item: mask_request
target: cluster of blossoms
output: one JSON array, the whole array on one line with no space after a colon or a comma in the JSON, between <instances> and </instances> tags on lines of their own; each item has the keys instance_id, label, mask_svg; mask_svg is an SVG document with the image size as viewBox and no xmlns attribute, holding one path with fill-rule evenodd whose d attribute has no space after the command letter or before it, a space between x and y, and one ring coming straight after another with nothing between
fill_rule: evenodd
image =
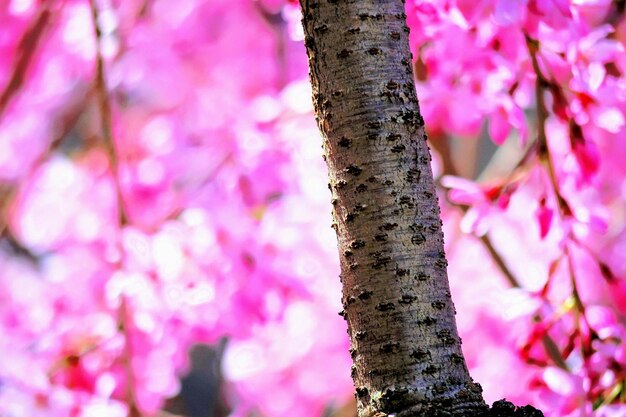
<instances>
[{"instance_id":1,"label":"cluster of blossoms","mask_svg":"<svg viewBox=\"0 0 626 417\"><path fill-rule=\"evenodd\" d=\"M319 415L333 397L340 403L350 396L348 343L339 310L336 252L317 131L312 115L304 49L282 17L282 3L247 1L116 1L3 1L0 11L2 23L0 75L0 186L2 197L0 271L0 415L4 417L37 416L151 416L180 389L179 379L189 368L187 354L192 345L226 340L228 348L224 361L229 402L238 416L255 410L266 415ZM267 395L269 388L285 396Z\"/></svg>"},{"instance_id":2,"label":"cluster of blossoms","mask_svg":"<svg viewBox=\"0 0 626 417\"><path fill-rule=\"evenodd\" d=\"M440 1L407 2L420 101L427 125L438 138L456 136L471 140L485 134L498 145L513 137L520 156L485 174L477 181L460 178L443 169L441 183L448 191L443 199L454 300L462 314L458 317L465 350L474 377L483 384L488 400L503 397L522 403L530 401L551 416L624 415L626 407L620 406L626 399L626 314L626 265L623 254L626 247L626 190L623 137L626 132L626 22L623 2L559 0L535 1ZM490 258L486 266L475 261Z\"/></svg>"},{"instance_id":3,"label":"cluster of blossoms","mask_svg":"<svg viewBox=\"0 0 626 417\"><path fill-rule=\"evenodd\" d=\"M313 118L298 4L284 0L12 0L0 3L0 377L0 417L133 417L155 415L180 389L179 378L189 370L188 350L195 344L227 341L223 360L224 388L233 416L317 416L351 401L352 388L345 322L341 319L337 255L319 135ZM505 151L512 141L522 156L479 182L459 177L447 167L433 167L447 192L441 196L451 281L465 353L474 378L482 384L489 402L500 398L540 406L548 416L622 416L626 409L626 280L626 147L618 141L626 131L626 24L623 1L604 0L406 0L421 108L433 141L457 135L470 142L486 134Z\"/></svg>"}]
</instances>

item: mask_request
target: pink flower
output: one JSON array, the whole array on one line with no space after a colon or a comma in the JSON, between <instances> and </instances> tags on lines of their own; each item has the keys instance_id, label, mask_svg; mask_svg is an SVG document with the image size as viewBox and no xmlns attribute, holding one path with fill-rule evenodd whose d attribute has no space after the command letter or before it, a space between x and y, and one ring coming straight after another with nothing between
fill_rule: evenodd
<instances>
[{"instance_id":1,"label":"pink flower","mask_svg":"<svg viewBox=\"0 0 626 417\"><path fill-rule=\"evenodd\" d=\"M533 14L533 20L536 19L536 22L542 22L556 29L561 29L567 26L568 22L568 19L572 17L569 0L528 0L528 10Z\"/></svg>"},{"instance_id":2,"label":"pink flower","mask_svg":"<svg viewBox=\"0 0 626 417\"><path fill-rule=\"evenodd\" d=\"M506 95L502 100L502 104L497 107L494 113L491 114L489 121L489 135L496 144L501 145L508 137L511 127L518 129L520 133L520 142L525 145L528 133L525 118L522 110Z\"/></svg>"},{"instance_id":3,"label":"pink flower","mask_svg":"<svg viewBox=\"0 0 626 417\"><path fill-rule=\"evenodd\" d=\"M550 230L550 227L552 223L553 214L554 214L553 210L546 205L546 198L544 197L540 199L539 204L536 210L536 216L539 226L540 234L540 238L544 239Z\"/></svg>"},{"instance_id":4,"label":"pink flower","mask_svg":"<svg viewBox=\"0 0 626 417\"><path fill-rule=\"evenodd\" d=\"M528 0L499 0L495 2L494 18L499 24L505 26L519 24L524 20Z\"/></svg>"},{"instance_id":5,"label":"pink flower","mask_svg":"<svg viewBox=\"0 0 626 417\"><path fill-rule=\"evenodd\" d=\"M450 176L444 176L441 182L444 187L449 188L448 196L453 203L469 206L469 207L461 223L462 230L467 233L471 232L481 236L485 234L489 228L490 217L496 213L506 210L511 196L515 190L515 186L509 186L504 188L500 185L494 185L489 187L480 185L472 181L460 177Z\"/></svg>"},{"instance_id":6,"label":"pink flower","mask_svg":"<svg viewBox=\"0 0 626 417\"><path fill-rule=\"evenodd\" d=\"M591 405L587 403L586 392L585 386L586 382L583 376L573 374L556 367L549 367L542 372L541 381L544 385L538 394L538 400L540 405L543 409L548 410L557 415L578 415L578 413L585 414Z\"/></svg>"}]
</instances>

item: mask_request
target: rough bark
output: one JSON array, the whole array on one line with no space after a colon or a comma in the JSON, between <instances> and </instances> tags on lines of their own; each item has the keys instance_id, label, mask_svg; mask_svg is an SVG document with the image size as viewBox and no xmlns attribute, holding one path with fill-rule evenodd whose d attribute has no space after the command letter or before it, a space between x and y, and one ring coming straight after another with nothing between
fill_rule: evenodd
<instances>
[{"instance_id":1,"label":"rough bark","mask_svg":"<svg viewBox=\"0 0 626 417\"><path fill-rule=\"evenodd\" d=\"M440 216L424 128L414 87L404 5L402 0L300 0L303 12L303 21L317 121L324 137L323 147L328 165L335 228L340 252L344 310L341 314L347 319L354 365L352 370L360 417L393 414L400 416L436 415L443 409L450 415L472 415L482 413L486 409L479 384L473 383L462 355L448 283Z\"/></svg>"}]
</instances>

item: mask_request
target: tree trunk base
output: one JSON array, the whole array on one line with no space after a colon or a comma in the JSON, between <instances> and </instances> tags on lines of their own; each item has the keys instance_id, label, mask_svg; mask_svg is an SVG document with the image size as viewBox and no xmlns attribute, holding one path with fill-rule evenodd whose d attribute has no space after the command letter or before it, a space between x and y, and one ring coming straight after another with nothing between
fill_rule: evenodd
<instances>
[{"instance_id":1,"label":"tree trunk base","mask_svg":"<svg viewBox=\"0 0 626 417\"><path fill-rule=\"evenodd\" d=\"M543 412L529 405L523 406L518 407L508 401L504 400L500 400L495 402L485 415L485 417L542 417L544 416Z\"/></svg>"},{"instance_id":2,"label":"tree trunk base","mask_svg":"<svg viewBox=\"0 0 626 417\"><path fill-rule=\"evenodd\" d=\"M544 414L539 410L529 405L517 407L511 402L504 400L495 401L491 408L486 407L482 410L473 409L469 410L465 410L461 409L451 410L443 404L432 404L415 406L401 412L392 414L378 413L370 417L544 417Z\"/></svg>"}]
</instances>

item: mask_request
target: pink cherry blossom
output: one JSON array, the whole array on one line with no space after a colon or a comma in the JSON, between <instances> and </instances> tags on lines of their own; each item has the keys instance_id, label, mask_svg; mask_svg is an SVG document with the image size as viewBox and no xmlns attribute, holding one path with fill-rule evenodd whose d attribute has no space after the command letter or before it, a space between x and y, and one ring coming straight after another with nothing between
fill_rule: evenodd
<instances>
[{"instance_id":1,"label":"pink cherry blossom","mask_svg":"<svg viewBox=\"0 0 626 417\"><path fill-rule=\"evenodd\" d=\"M234 416L316 416L351 402L350 359L344 321L338 316L340 297L336 240L332 230L325 170L311 101L299 8L296 1L274 0L94 1L101 36L96 38L90 1L12 0L0 4L0 368L0 415L21 417L152 416L180 390L180 379L189 369L188 349L197 344L225 342L223 391ZM479 143L484 135L498 150L478 179L443 172L445 155L434 155L440 190L451 284L467 363L489 402L502 398L540 406L548 417L624 416L625 411L626 339L626 148L622 142L626 118L626 23L619 3L606 0L408 0L406 8L420 106L431 138ZM96 83L98 62L102 62L105 92Z\"/></svg>"}]
</instances>

